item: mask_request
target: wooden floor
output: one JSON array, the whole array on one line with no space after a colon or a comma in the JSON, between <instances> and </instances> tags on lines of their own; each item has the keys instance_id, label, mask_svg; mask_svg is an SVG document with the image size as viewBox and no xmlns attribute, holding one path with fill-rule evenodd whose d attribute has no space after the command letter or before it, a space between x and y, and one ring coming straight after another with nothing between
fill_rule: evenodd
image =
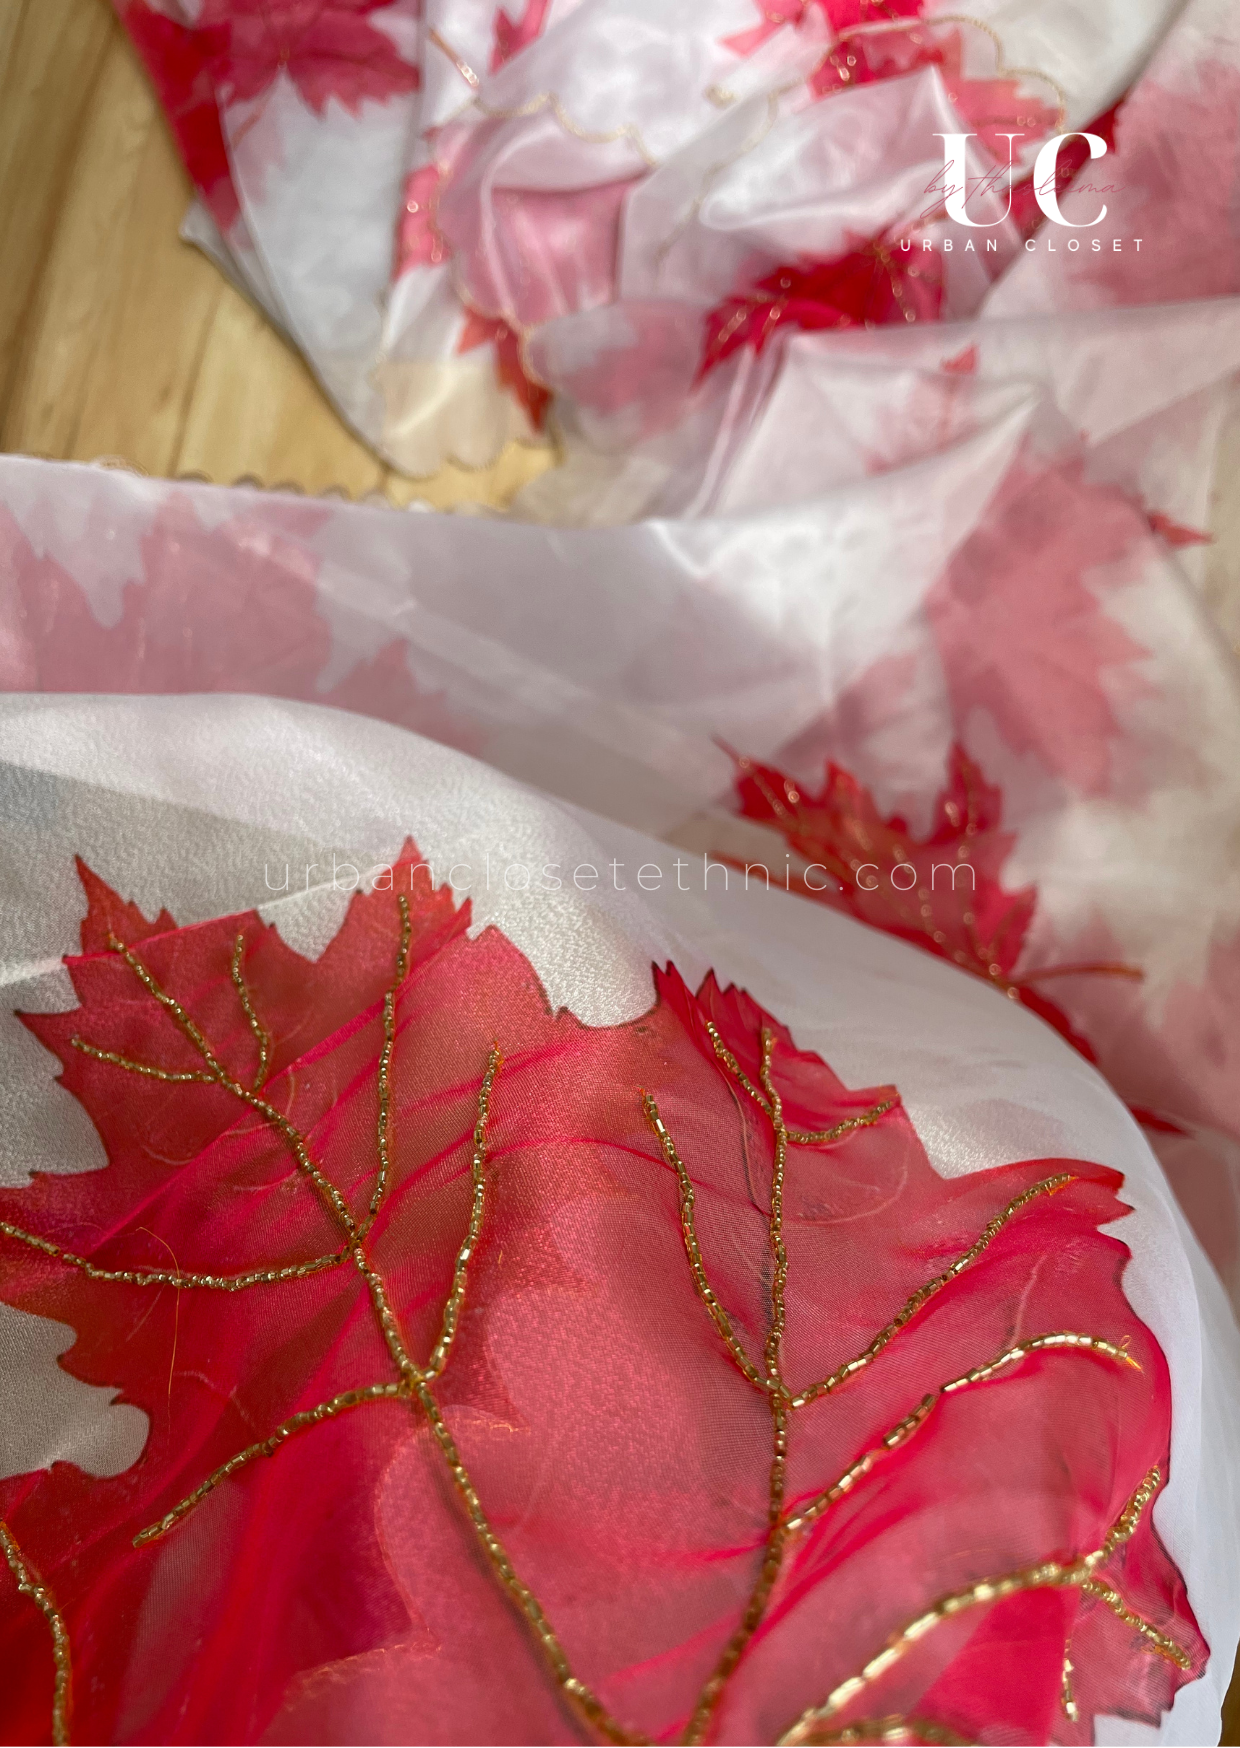
<instances>
[{"instance_id":1,"label":"wooden floor","mask_svg":"<svg viewBox=\"0 0 1240 1748\"><path fill-rule=\"evenodd\" d=\"M79 460L115 459L154 476L196 475L224 484L248 477L266 486L293 485L313 494L339 488L353 498L380 491L400 505L416 495L442 508L469 500L501 506L546 460L514 444L487 470L472 472L449 466L431 480L414 483L387 469L338 420L303 362L203 256L176 235L192 192L143 71L105 0L0 0L0 450Z\"/></svg>"},{"instance_id":2,"label":"wooden floor","mask_svg":"<svg viewBox=\"0 0 1240 1748\"><path fill-rule=\"evenodd\" d=\"M176 236L191 190L145 77L105 0L0 0L0 450L87 461L110 459L157 476L197 475L222 484L250 478L265 486L292 485L313 494L338 489L355 498L378 492L400 505L416 495L442 508L471 500L499 506L544 462L514 445L490 469L474 473L451 467L416 485L387 469L339 421L304 364L210 263ZM1222 1742L1240 1745L1240 1686L1234 1682Z\"/></svg>"}]
</instances>

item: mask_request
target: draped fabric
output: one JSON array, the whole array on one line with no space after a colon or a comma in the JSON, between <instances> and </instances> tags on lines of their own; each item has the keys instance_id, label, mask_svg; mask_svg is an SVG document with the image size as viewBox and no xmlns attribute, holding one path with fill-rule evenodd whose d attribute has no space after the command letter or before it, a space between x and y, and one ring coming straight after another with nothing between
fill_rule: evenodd
<instances>
[{"instance_id":1,"label":"draped fabric","mask_svg":"<svg viewBox=\"0 0 1240 1748\"><path fill-rule=\"evenodd\" d=\"M6 1532L64 1627L72 1684L59 1714L47 1619L15 1589L4 1602L5 1732L40 1740L55 1715L82 1741L820 1740L884 1727L924 1740L1126 1740L1136 1718L1186 1742L1213 1730L1235 1615L1235 1525L1226 1501L1240 1349L1222 1294L1132 1121L1081 1057L1036 1018L922 952L792 896L706 882L666 845L540 798L461 755L360 716L253 699L9 699L6 704L6 1025L5 1354L32 1426L2 1494Z\"/></svg>"},{"instance_id":2,"label":"draped fabric","mask_svg":"<svg viewBox=\"0 0 1240 1748\"><path fill-rule=\"evenodd\" d=\"M0 456L0 1062L0 1349L5 1739L124 1741L1213 1741L1240 1625L1234 1459L1240 1419L1240 1025L1240 596L1232 472L1240 352L1240 29L1226 0L1010 0L960 13L930 0L530 0L493 8L457 0L117 0L199 190L185 228L301 348L347 420L408 473L538 443L554 460L503 515L443 516Z\"/></svg>"}]
</instances>

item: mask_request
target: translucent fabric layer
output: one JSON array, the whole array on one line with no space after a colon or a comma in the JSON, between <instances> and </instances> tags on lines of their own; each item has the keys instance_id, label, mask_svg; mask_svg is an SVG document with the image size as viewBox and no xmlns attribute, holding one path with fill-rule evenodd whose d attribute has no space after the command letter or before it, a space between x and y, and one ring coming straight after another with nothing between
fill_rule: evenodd
<instances>
[{"instance_id":1,"label":"translucent fabric layer","mask_svg":"<svg viewBox=\"0 0 1240 1748\"><path fill-rule=\"evenodd\" d=\"M6 940L4 1051L8 1188L3 1195L7 1379L47 1447L3 1488L8 1544L52 1604L73 1677L58 1695L49 1617L16 1591L2 1615L11 1740L37 1740L55 1706L84 1740L330 1740L829 1739L899 1715L914 1739L1113 1741L1172 1704L1161 1739L1199 1741L1213 1729L1235 1631L1235 1527L1224 1478L1240 1383L1236 1329L1138 1130L1092 1070L1038 1021L913 949L788 897L681 881L661 843L553 805L454 753L358 717L249 700L12 700L4 707ZM70 1337L63 1367L93 1399L89 1422L32 1340L50 1320Z\"/></svg>"}]
</instances>

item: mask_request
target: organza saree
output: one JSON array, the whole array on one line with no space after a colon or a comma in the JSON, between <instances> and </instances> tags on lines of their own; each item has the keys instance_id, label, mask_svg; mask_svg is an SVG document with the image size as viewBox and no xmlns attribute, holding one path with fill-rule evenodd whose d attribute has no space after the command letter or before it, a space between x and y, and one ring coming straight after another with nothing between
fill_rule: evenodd
<instances>
[{"instance_id":1,"label":"organza saree","mask_svg":"<svg viewBox=\"0 0 1240 1748\"><path fill-rule=\"evenodd\" d=\"M1240 1624L1238 1171L1240 695L1227 468L1240 357L1235 19L1224 5L917 7L602 4L266 6L130 2L121 13L150 66L204 202L187 224L304 350L343 413L383 454L414 473L554 433L558 458L504 516L450 517L0 457L0 773L4 784L2 1287L5 1733L13 1741L1214 1741ZM946 210L943 135L969 134L965 220ZM1059 150L1054 218L1036 154L1076 128L1107 146ZM1189 187L1189 148L1208 136L1216 174Z\"/></svg>"}]
</instances>

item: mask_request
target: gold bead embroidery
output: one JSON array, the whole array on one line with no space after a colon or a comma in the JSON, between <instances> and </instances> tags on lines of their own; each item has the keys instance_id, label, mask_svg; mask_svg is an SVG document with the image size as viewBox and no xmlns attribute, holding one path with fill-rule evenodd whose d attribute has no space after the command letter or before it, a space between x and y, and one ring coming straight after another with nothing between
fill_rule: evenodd
<instances>
[{"instance_id":1,"label":"gold bead embroidery","mask_svg":"<svg viewBox=\"0 0 1240 1748\"><path fill-rule=\"evenodd\" d=\"M864 1454L831 1486L813 1497L788 1520L788 1531L797 1531L807 1527L854 1488L884 1455L901 1447L922 1427L941 1398L995 1377L999 1372L1039 1351L1087 1351L1097 1353L1137 1370L1141 1367L1124 1349L1097 1337L1067 1332L1060 1332L1026 1339L990 1361L947 1383L925 1396L917 1406L885 1435L878 1446Z\"/></svg>"},{"instance_id":2,"label":"gold bead embroidery","mask_svg":"<svg viewBox=\"0 0 1240 1748\"><path fill-rule=\"evenodd\" d=\"M941 1397L988 1380L1035 1352L1087 1350L1140 1371L1139 1365L1124 1348L1097 1337L1065 1331L1029 1338L931 1393L885 1437L879 1450L867 1453L835 1484L790 1516L783 1511L782 1495L787 1446L787 1413L829 1393L872 1362L923 1306L976 1260L1012 1218L1041 1195L1054 1194L1075 1180L1065 1172L1037 1182L1012 1200L950 1267L918 1289L864 1352L809 1389L792 1397L778 1367L779 1344L783 1331L787 1260L782 1238L782 1196L787 1144L797 1136L783 1122L782 1105L770 1075L774 1036L767 1028L762 1033L761 1090L747 1077L711 1022L706 1023L718 1059L772 1121L775 1137L769 1241L773 1259L771 1327L766 1346L767 1371L764 1378L745 1351L709 1283L696 1232L693 1183L651 1094L642 1095L645 1112L679 1184L682 1234L696 1289L742 1375L766 1391L772 1410L774 1445L770 1490L771 1517L761 1569L741 1623L699 1699L682 1740L700 1743L727 1679L762 1618L780 1570L787 1536L808 1526L870 1471L879 1457L913 1437ZM1089 1573L1131 1535L1160 1480L1155 1469L1134 1493L1099 1551L1066 1569L1049 1562L1029 1573L986 1582L945 1600L907 1628L898 1645L890 1646L781 1740L810 1742L864 1740L861 1734L823 1735L816 1727L898 1659L910 1644L948 1615L1040 1582L1085 1584ZM881 1721L881 1728L906 1733L913 1729L927 1741L956 1741L950 1732L921 1719L914 1725L895 1719ZM893 1099L848 1126L875 1122L898 1101ZM833 1131L822 1131L821 1138L837 1138Z\"/></svg>"},{"instance_id":3,"label":"gold bead embroidery","mask_svg":"<svg viewBox=\"0 0 1240 1748\"><path fill-rule=\"evenodd\" d=\"M838 1731L816 1733L805 1739L821 1748L854 1748L859 1745L895 1745L900 1748L915 1741L939 1748L968 1748L967 1741L943 1726L930 1720L914 1717L890 1716L878 1719L863 1719Z\"/></svg>"},{"instance_id":4,"label":"gold bead embroidery","mask_svg":"<svg viewBox=\"0 0 1240 1748\"><path fill-rule=\"evenodd\" d=\"M839 1712L861 1694L869 1684L884 1674L916 1643L948 1619L971 1608L1033 1589L1075 1587L1098 1595L1111 1606L1113 1597L1125 1620L1136 1627L1156 1649L1183 1668L1191 1668L1191 1661L1173 1642L1126 1609L1117 1593L1103 1583L1096 1591L1089 1588L1093 1575L1134 1532L1146 1507L1161 1482L1161 1473L1155 1466L1137 1488L1099 1548L1069 1561L1047 1560L1035 1566L982 1581L944 1597L889 1638L884 1648L853 1676L837 1686L820 1706L809 1708L779 1739L780 1744L800 1745L821 1741L817 1726Z\"/></svg>"},{"instance_id":5,"label":"gold bead embroidery","mask_svg":"<svg viewBox=\"0 0 1240 1748\"><path fill-rule=\"evenodd\" d=\"M53 1241L29 1232L6 1221L0 1221L0 1232L86 1274L90 1279L136 1285L170 1285L178 1288L202 1288L233 1292L264 1284L272 1284L317 1273L342 1263L349 1253L346 1249L327 1254L303 1262L270 1269L258 1269L235 1275L221 1275L199 1272L193 1273L153 1269L105 1269L65 1249Z\"/></svg>"},{"instance_id":6,"label":"gold bead embroidery","mask_svg":"<svg viewBox=\"0 0 1240 1748\"><path fill-rule=\"evenodd\" d=\"M761 1035L761 1082L775 1134L767 1244L771 1255L770 1324L764 1350L766 1391L772 1423L772 1453L768 1484L768 1530L761 1566L741 1619L699 1696L683 1738L687 1744L702 1743L727 1683L761 1622L781 1570L788 1529L784 1516L788 1441L787 1392L782 1373L781 1350L786 1318L785 1301L787 1258L783 1237L783 1193L789 1135L783 1120L781 1099L772 1082L770 1068L775 1036L765 1027Z\"/></svg>"},{"instance_id":7,"label":"gold bead embroidery","mask_svg":"<svg viewBox=\"0 0 1240 1748\"><path fill-rule=\"evenodd\" d=\"M265 1083L271 1054L271 1041L256 1012L243 973L245 942L244 934L239 932L235 938L233 955L231 963L231 977L242 1007L258 1046L259 1058L252 1089L258 1092Z\"/></svg>"},{"instance_id":8,"label":"gold bead embroidery","mask_svg":"<svg viewBox=\"0 0 1240 1748\"><path fill-rule=\"evenodd\" d=\"M864 1113L844 1120L830 1128L814 1131L787 1130L787 1140L795 1145L816 1146L832 1142L859 1128L871 1126L899 1103L898 1096L893 1096ZM768 1118L772 1115L770 1101L752 1082L741 1068L733 1052L726 1046L713 1021L707 1020L706 1027L717 1057Z\"/></svg>"},{"instance_id":9,"label":"gold bead embroidery","mask_svg":"<svg viewBox=\"0 0 1240 1748\"><path fill-rule=\"evenodd\" d=\"M792 1399L791 1406L798 1409L838 1388L850 1378L869 1365L926 1304L979 1257L1003 1228L1015 1215L1041 1195L1052 1195L1074 1181L1072 1174L1060 1173L1032 1185L1009 1203L986 1227L975 1242L943 1272L916 1290L889 1324L885 1326L863 1352Z\"/></svg>"},{"instance_id":10,"label":"gold bead embroidery","mask_svg":"<svg viewBox=\"0 0 1240 1748\"><path fill-rule=\"evenodd\" d=\"M377 1126L377 1149L379 1166L375 1187L367 1215L358 1235L363 1237L375 1221L390 1180L390 1163L388 1151L390 1100L390 1066L394 1048L396 1027L395 1006L399 990L406 976L411 935L411 921L407 895L400 894L398 900L401 922L401 936L393 985L385 994L383 1009L383 1041L378 1070L379 1112Z\"/></svg>"},{"instance_id":11,"label":"gold bead embroidery","mask_svg":"<svg viewBox=\"0 0 1240 1748\"><path fill-rule=\"evenodd\" d=\"M291 1120L258 1094L270 1065L271 1045L243 977L244 936L235 939L231 978L258 1047L259 1065L253 1089L243 1086L221 1062L195 1021L131 950L111 936L110 945L203 1057L205 1071L179 1072L129 1059L74 1038L75 1048L124 1070L171 1081L217 1083L252 1108L280 1134L347 1239L341 1250L299 1264L229 1276L161 1270L106 1270L38 1236L0 1221L0 1232L98 1280L236 1290L300 1277L352 1260L364 1283L399 1380L349 1390L281 1422L266 1438L237 1453L134 1539L139 1547L163 1537L221 1483L259 1457L274 1455L292 1435L366 1403L402 1399L421 1409L491 1568L529 1627L560 1690L584 1722L611 1743L643 1743L648 1739L622 1725L574 1671L538 1600L520 1578L488 1518L431 1388L450 1360L485 1214L488 1129L493 1088L503 1057L493 1045L481 1080L472 1149L470 1214L443 1309L440 1334L424 1369L412 1359L383 1278L370 1259L365 1244L390 1181L390 1074L396 1039L396 1003L407 969L411 930L408 901L400 897L401 934L393 983L384 996L375 1184L367 1215L358 1223ZM942 1396L984 1381L1042 1349L1085 1349L1135 1367L1127 1352L1095 1337L1062 1332L1028 1339L933 1392L836 1483L791 1514L784 1508L790 1411L834 1390L873 1360L924 1304L973 1262L1011 1218L1038 1195L1053 1193L1073 1180L1069 1173L1047 1178L1016 1197L952 1266L919 1289L863 1353L795 1397L781 1372L788 1260L783 1235L783 1196L789 1145L823 1145L878 1121L899 1102L894 1097L828 1130L789 1131L772 1074L775 1035L763 1028L758 1086L748 1079L712 1024L707 1023L717 1058L772 1123L774 1144L768 1236L771 1260L770 1315L761 1368L750 1359L709 1284L695 1226L693 1184L651 1094L643 1093L644 1110L678 1183L682 1236L694 1284L738 1369L767 1398L772 1434L765 1545L761 1565L742 1617L693 1707L682 1741L704 1742L720 1698L764 1615L782 1567L787 1540L855 1485L881 1455L912 1437ZM909 1626L856 1676L795 1724L786 1741L902 1741L912 1732L933 1743L959 1740L933 1721L886 1718L823 1735L821 1725L931 1627L961 1609L1040 1584L1074 1584L1105 1602L1154 1649L1186 1669L1190 1662L1174 1643L1127 1609L1118 1593L1090 1576L1132 1533L1160 1480L1156 1469L1134 1494L1100 1550L1066 1566L1053 1562L949 1596ZM6 1531L5 1550L18 1581L48 1614L57 1658L57 1741L67 1740L69 1657L67 1634L47 1591L32 1577L24 1584Z\"/></svg>"},{"instance_id":12,"label":"gold bead embroidery","mask_svg":"<svg viewBox=\"0 0 1240 1748\"><path fill-rule=\"evenodd\" d=\"M1072 1679L1075 1668L1066 1649L1062 1667L1061 1688L1061 1706L1066 1717L1071 1723L1079 1722L1080 1714L1075 1697Z\"/></svg>"},{"instance_id":13,"label":"gold bead embroidery","mask_svg":"<svg viewBox=\"0 0 1240 1748\"><path fill-rule=\"evenodd\" d=\"M452 1286L443 1311L441 1334L429 1360L426 1372L427 1379L439 1375L446 1365L455 1337L466 1290L469 1263L480 1237L485 1206L487 1148L486 1137L490 1111L490 1098L495 1077L503 1061L498 1046L492 1046L478 1101L478 1113L473 1135L473 1153L471 1162L472 1194L469 1226L456 1258Z\"/></svg>"},{"instance_id":14,"label":"gold bead embroidery","mask_svg":"<svg viewBox=\"0 0 1240 1748\"><path fill-rule=\"evenodd\" d=\"M172 1071L157 1066L136 1061L121 1054L100 1048L75 1035L69 1040L72 1047L95 1060L122 1068L133 1073L171 1083L185 1083L194 1082L215 1084L217 1076L204 1071Z\"/></svg>"},{"instance_id":15,"label":"gold bead embroidery","mask_svg":"<svg viewBox=\"0 0 1240 1748\"><path fill-rule=\"evenodd\" d=\"M140 1532L132 1540L136 1549L161 1538L196 1507L221 1482L255 1459L274 1455L284 1442L294 1434L365 1403L399 1397L403 1386L396 1383L385 1383L343 1392L311 1409L294 1414L278 1425L268 1437L245 1448L226 1461L158 1521Z\"/></svg>"},{"instance_id":16,"label":"gold bead embroidery","mask_svg":"<svg viewBox=\"0 0 1240 1748\"><path fill-rule=\"evenodd\" d=\"M590 1688L574 1675L562 1647L537 1599L518 1576L504 1547L489 1522L470 1477L427 1382L419 1381L415 1390L483 1550L497 1577L529 1624L554 1678L580 1715L609 1741L618 1744L640 1744L648 1740L640 1734L629 1732L614 1719Z\"/></svg>"},{"instance_id":17,"label":"gold bead embroidery","mask_svg":"<svg viewBox=\"0 0 1240 1748\"><path fill-rule=\"evenodd\" d=\"M136 1546L163 1536L219 1484L257 1457L275 1454L289 1436L361 1403L400 1396L417 1401L423 1410L485 1552L506 1590L527 1620L559 1686L578 1713L611 1742L638 1743L645 1739L624 1729L573 1671L539 1604L517 1575L501 1542L492 1529L430 1389L430 1381L447 1365L463 1306L470 1262L480 1236L485 1205L486 1136L493 1085L503 1059L497 1045L492 1047L480 1089L471 1165L473 1189L469 1227L458 1253L438 1341L425 1372L412 1359L381 1274L370 1261L364 1244L389 1178L390 1067L395 1041L395 999L406 972L411 931L407 898L398 897L402 927L394 981L384 1002L384 1043L380 1066L380 1099L376 1141L379 1162L375 1190L365 1222L355 1223L340 1193L313 1160L303 1136L288 1118L237 1081L218 1059L197 1024L176 999L166 992L138 957L112 936L109 941L155 1000L168 1011L208 1064L209 1076L259 1112L280 1131L351 1241L335 1261L348 1256L365 1282L380 1331L400 1376L401 1383L346 1393L281 1424L270 1436L229 1459L157 1524L140 1533Z\"/></svg>"},{"instance_id":18,"label":"gold bead embroidery","mask_svg":"<svg viewBox=\"0 0 1240 1748\"><path fill-rule=\"evenodd\" d=\"M1140 1616L1129 1609L1117 1591L1101 1580L1092 1578L1085 1581L1082 1588L1084 1594L1104 1602L1120 1620L1141 1634L1147 1649L1163 1657L1185 1671L1191 1670L1191 1660L1177 1644Z\"/></svg>"},{"instance_id":19,"label":"gold bead embroidery","mask_svg":"<svg viewBox=\"0 0 1240 1748\"><path fill-rule=\"evenodd\" d=\"M43 1615L51 1636L55 1675L52 1708L52 1739L57 1748L68 1743L72 1698L71 1659L67 1625L51 1591L43 1582L23 1554L7 1524L0 1519L0 1545L21 1594L28 1596Z\"/></svg>"},{"instance_id":20,"label":"gold bead embroidery","mask_svg":"<svg viewBox=\"0 0 1240 1748\"><path fill-rule=\"evenodd\" d=\"M647 1118L659 1141L665 1158L677 1175L680 1198L680 1216L683 1241L697 1291L718 1329L733 1359L743 1375L760 1389L766 1388L760 1372L749 1358L734 1332L730 1320L710 1286L697 1237L694 1214L695 1194L690 1177L662 1120L655 1099L648 1092L643 1094L643 1104Z\"/></svg>"},{"instance_id":21,"label":"gold bead embroidery","mask_svg":"<svg viewBox=\"0 0 1240 1748\"><path fill-rule=\"evenodd\" d=\"M355 1235L355 1224L342 1196L313 1159L303 1136L289 1120L259 1095L236 1080L218 1059L200 1029L175 997L166 992L140 959L111 933L108 938L110 948L120 956L153 998L166 1010L206 1063L212 1079L264 1116L281 1134L288 1143L299 1167L315 1186L329 1211L335 1215L351 1238ZM127 1061L121 1059L118 1066L132 1067Z\"/></svg>"}]
</instances>

